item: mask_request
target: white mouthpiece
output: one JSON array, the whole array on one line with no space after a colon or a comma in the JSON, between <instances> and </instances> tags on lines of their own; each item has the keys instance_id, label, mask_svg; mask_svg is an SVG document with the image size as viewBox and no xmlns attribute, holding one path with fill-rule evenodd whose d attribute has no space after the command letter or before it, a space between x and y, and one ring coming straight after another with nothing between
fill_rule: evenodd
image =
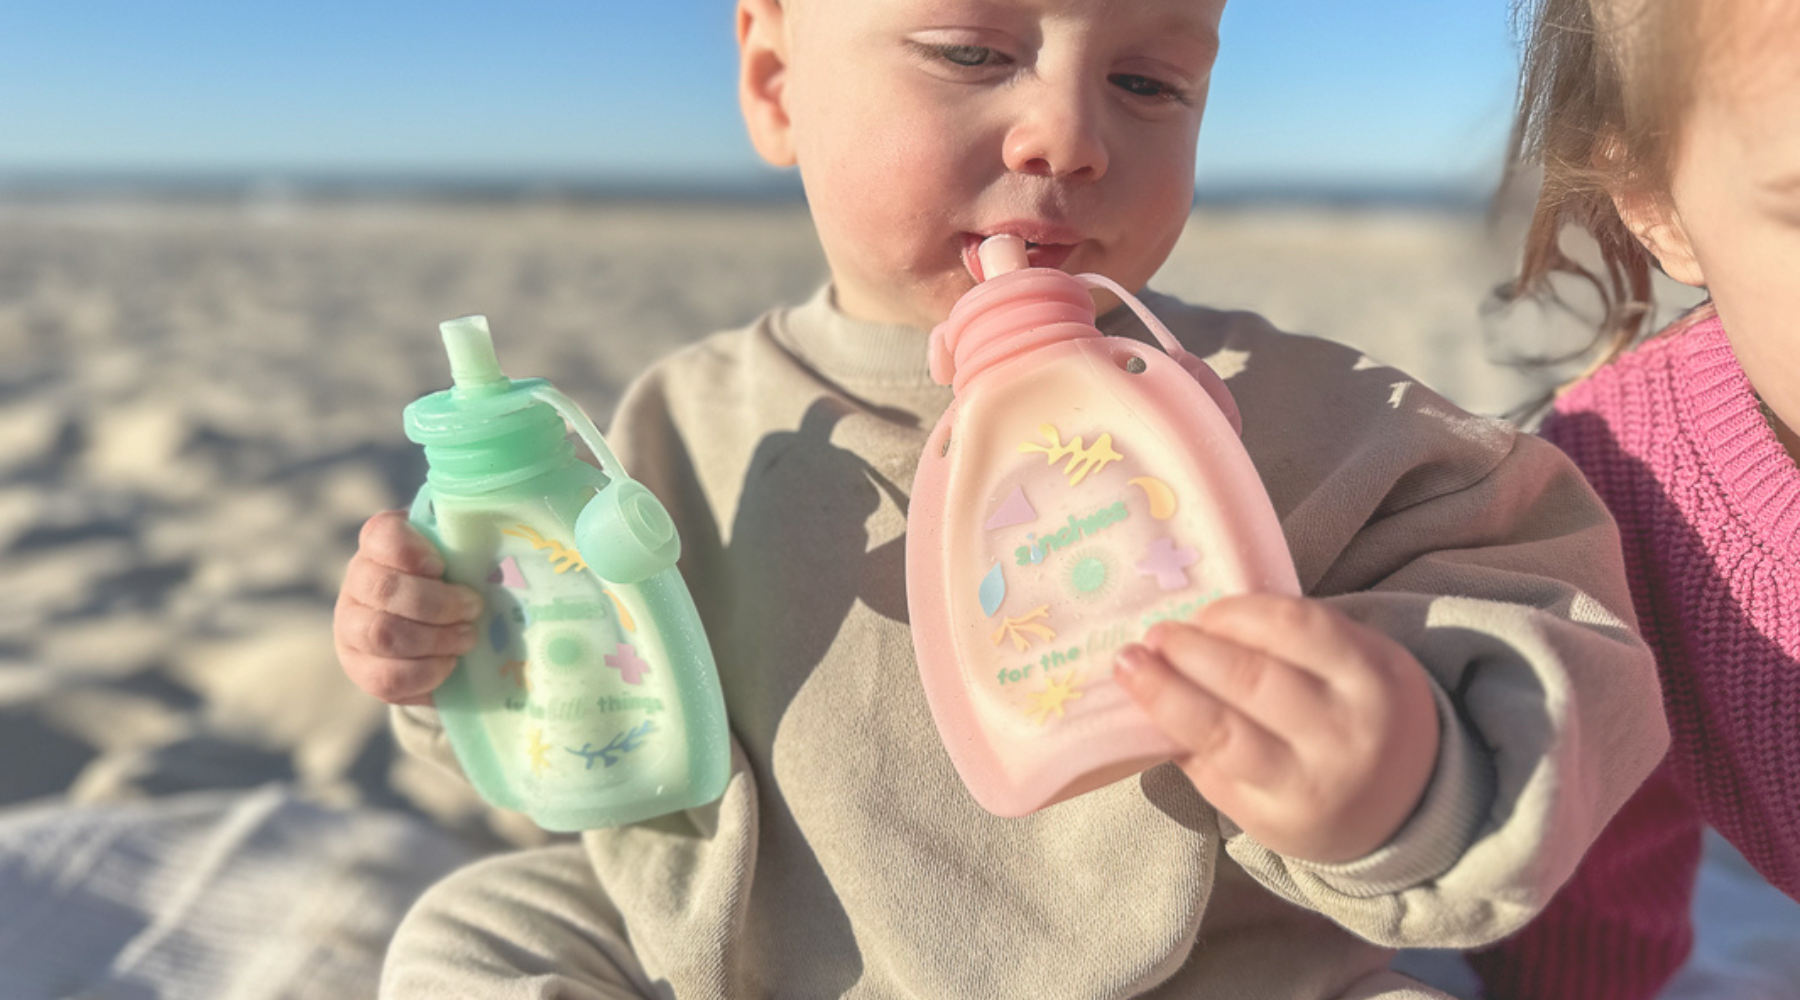
<instances>
[{"instance_id":1,"label":"white mouthpiece","mask_svg":"<svg viewBox=\"0 0 1800 1000\"><path fill-rule=\"evenodd\" d=\"M998 276L1027 268L1029 264L1026 241L1016 236L1002 234L990 237L983 241L976 253L982 266L983 280L990 280Z\"/></svg>"},{"instance_id":2,"label":"white mouthpiece","mask_svg":"<svg viewBox=\"0 0 1800 1000\"><path fill-rule=\"evenodd\" d=\"M449 358L453 382L457 388L470 391L479 391L487 387L505 385L508 381L499 366L486 317L481 315L471 315L439 323L439 328Z\"/></svg>"}]
</instances>

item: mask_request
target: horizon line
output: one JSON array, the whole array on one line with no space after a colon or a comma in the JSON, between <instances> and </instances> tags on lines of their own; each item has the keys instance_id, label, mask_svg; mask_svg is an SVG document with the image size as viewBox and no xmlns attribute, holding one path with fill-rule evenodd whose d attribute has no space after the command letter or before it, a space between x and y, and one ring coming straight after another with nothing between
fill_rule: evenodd
<instances>
[{"instance_id":1,"label":"horizon line","mask_svg":"<svg viewBox=\"0 0 1800 1000\"><path fill-rule=\"evenodd\" d=\"M763 204L804 203L804 191L797 175L791 173L731 178L658 179L638 176L586 176L564 173L447 174L399 170L44 170L0 170L0 201L149 200L207 202L408 201L489 202L559 201L577 203L636 202L685 202ZM1196 208L1289 204L1335 207L1402 207L1482 211L1491 206L1493 187L1470 183L1275 178L1253 181L1198 182L1195 189Z\"/></svg>"}]
</instances>

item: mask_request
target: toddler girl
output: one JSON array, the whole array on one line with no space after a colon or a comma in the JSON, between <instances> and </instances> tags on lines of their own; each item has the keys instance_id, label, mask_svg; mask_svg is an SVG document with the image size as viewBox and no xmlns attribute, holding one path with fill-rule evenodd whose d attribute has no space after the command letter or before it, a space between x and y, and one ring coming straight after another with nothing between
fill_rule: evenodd
<instances>
[{"instance_id":1,"label":"toddler girl","mask_svg":"<svg viewBox=\"0 0 1800 1000\"><path fill-rule=\"evenodd\" d=\"M1624 998L1653 996L1681 965L1693 943L1689 915L1705 822L1714 825L1774 886L1800 898L1800 467L1800 127L1800 6L1784 0L1541 0L1535 11L1516 134L1517 161L1541 162L1545 177L1514 295L1542 293L1555 273L1578 274L1604 293L1601 366L1558 399L1542 431L1576 460L1618 519L1640 627L1657 654L1673 745L1662 767L1615 818L1545 913L1519 935L1473 960L1492 997ZM1634 348L1651 307L1651 264L1710 295L1706 304ZM1557 237L1574 224L1597 240L1604 266L1595 274L1562 253Z\"/></svg>"}]
</instances>

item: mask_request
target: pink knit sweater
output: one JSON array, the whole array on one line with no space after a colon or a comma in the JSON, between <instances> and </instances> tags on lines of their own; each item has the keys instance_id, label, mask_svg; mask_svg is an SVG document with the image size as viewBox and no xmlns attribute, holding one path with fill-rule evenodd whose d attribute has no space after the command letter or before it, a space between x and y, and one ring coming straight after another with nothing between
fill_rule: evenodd
<instances>
[{"instance_id":1,"label":"pink knit sweater","mask_svg":"<svg viewBox=\"0 0 1800 1000\"><path fill-rule=\"evenodd\" d=\"M1676 972L1692 945L1690 911L1703 822L1717 827L1774 886L1800 899L1800 471L1775 438L1715 316L1684 332L1651 339L1563 397L1542 431L1579 464L1618 520L1635 606L1645 638L1657 654L1672 740L1666 762L1613 820L1544 914L1517 936L1471 958L1493 1000L1517 998L1604 1000L1651 997Z\"/></svg>"}]
</instances>

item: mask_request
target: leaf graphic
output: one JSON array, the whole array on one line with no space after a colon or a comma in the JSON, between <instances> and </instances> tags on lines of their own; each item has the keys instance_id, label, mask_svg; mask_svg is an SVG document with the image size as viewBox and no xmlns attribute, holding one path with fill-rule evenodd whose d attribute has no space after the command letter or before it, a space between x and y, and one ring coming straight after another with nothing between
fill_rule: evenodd
<instances>
[{"instance_id":1,"label":"leaf graphic","mask_svg":"<svg viewBox=\"0 0 1800 1000\"><path fill-rule=\"evenodd\" d=\"M548 560L559 575L574 569L586 571L587 566L577 550L571 549L558 541L545 538L533 528L524 524L518 524L513 528L502 531L503 535L521 538L527 541L535 551L548 551Z\"/></svg>"},{"instance_id":2,"label":"leaf graphic","mask_svg":"<svg viewBox=\"0 0 1800 1000\"><path fill-rule=\"evenodd\" d=\"M1041 605L1028 614L1017 618L1004 618L1000 627L990 636L994 644L998 645L1005 639L1010 638L1019 652L1029 650L1032 641L1027 635L1046 640L1055 638L1057 633L1051 627L1036 620L1048 616L1048 605Z\"/></svg>"},{"instance_id":3,"label":"leaf graphic","mask_svg":"<svg viewBox=\"0 0 1800 1000\"><path fill-rule=\"evenodd\" d=\"M1047 439L1048 444L1028 442L1019 445L1017 451L1024 453L1037 452L1044 454L1049 465L1055 465L1059 460L1068 459L1062 472L1070 477L1070 486L1078 485L1089 473L1102 469L1107 465L1124 457L1113 448L1111 433L1102 433L1092 446L1086 445L1083 437L1077 436L1065 445L1058 431L1052 424L1041 424L1038 431Z\"/></svg>"}]
</instances>

